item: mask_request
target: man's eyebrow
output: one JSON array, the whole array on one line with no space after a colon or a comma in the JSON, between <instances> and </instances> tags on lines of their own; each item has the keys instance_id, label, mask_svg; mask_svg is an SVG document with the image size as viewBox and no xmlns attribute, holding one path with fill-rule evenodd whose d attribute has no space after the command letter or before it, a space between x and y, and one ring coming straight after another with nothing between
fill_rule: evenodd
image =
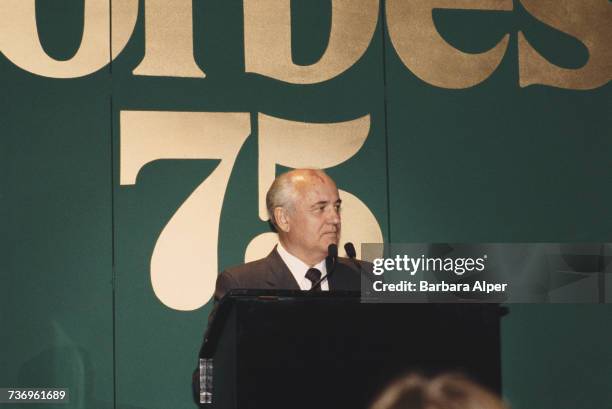
<instances>
[{"instance_id":1,"label":"man's eyebrow","mask_svg":"<svg viewBox=\"0 0 612 409\"><path fill-rule=\"evenodd\" d=\"M328 201L321 200L323 201L319 201L315 203L311 206L312 208L317 207L321 205L326 205L330 202Z\"/></svg>"},{"instance_id":2,"label":"man's eyebrow","mask_svg":"<svg viewBox=\"0 0 612 409\"><path fill-rule=\"evenodd\" d=\"M315 203L310 207L313 208L323 205L326 205L330 203L331 202L323 200ZM342 201L343 200L339 199L333 203L336 205L338 205L342 203Z\"/></svg>"}]
</instances>

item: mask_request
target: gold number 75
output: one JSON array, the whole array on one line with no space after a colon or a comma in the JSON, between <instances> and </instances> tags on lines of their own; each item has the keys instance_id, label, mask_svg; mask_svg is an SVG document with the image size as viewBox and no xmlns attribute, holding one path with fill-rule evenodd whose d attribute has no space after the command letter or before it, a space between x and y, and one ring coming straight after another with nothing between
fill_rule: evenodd
<instances>
[{"instance_id":1,"label":"gold number 75","mask_svg":"<svg viewBox=\"0 0 612 409\"><path fill-rule=\"evenodd\" d=\"M151 259L150 270L153 289L160 301L170 308L187 311L196 309L207 303L213 293L218 269L217 253L221 210L230 175L241 147L251 132L250 115L245 113L175 112L155 111L121 111L120 116L120 185L134 185L141 168L148 163L160 159L221 159L216 169L192 192L166 224L157 241ZM331 167L346 161L360 149L369 134L369 115L346 122L318 124L290 121L259 114L259 199L260 217L266 221L264 194L274 178L277 164L290 167ZM343 217L360 222L348 224L343 230L343 240L357 242L382 242L382 233L374 215L361 200L347 192L339 190L343 201ZM265 233L253 239L247 249L245 259L250 260L267 254L276 240L275 233Z\"/></svg>"}]
</instances>

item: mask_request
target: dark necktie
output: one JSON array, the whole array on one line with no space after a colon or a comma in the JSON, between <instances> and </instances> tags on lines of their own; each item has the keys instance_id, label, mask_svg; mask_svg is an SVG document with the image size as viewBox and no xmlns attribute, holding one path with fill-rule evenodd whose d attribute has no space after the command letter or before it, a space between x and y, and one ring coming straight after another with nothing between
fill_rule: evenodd
<instances>
[{"instance_id":1,"label":"dark necktie","mask_svg":"<svg viewBox=\"0 0 612 409\"><path fill-rule=\"evenodd\" d=\"M311 283L311 287L315 285L321 277L322 274L321 271L315 268L310 268L307 272L305 276ZM311 291L316 291L314 292L322 291L321 287L321 283L318 283L316 287L312 288Z\"/></svg>"}]
</instances>

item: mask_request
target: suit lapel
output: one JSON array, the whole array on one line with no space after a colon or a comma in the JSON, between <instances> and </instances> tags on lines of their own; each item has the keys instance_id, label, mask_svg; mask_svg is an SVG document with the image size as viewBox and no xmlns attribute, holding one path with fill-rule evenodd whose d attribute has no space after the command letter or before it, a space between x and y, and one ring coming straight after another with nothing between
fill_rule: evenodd
<instances>
[{"instance_id":1,"label":"suit lapel","mask_svg":"<svg viewBox=\"0 0 612 409\"><path fill-rule=\"evenodd\" d=\"M278 253L276 247L275 247L270 254L266 257L266 261L269 267L269 273L266 279L266 281L271 287L281 289L299 290L300 288L293 275Z\"/></svg>"},{"instance_id":2,"label":"suit lapel","mask_svg":"<svg viewBox=\"0 0 612 409\"><path fill-rule=\"evenodd\" d=\"M348 265L345 264L342 260L338 260L335 271L329 278L329 282L330 290L335 291L342 290L346 290L359 291L361 287L360 275Z\"/></svg>"}]
</instances>

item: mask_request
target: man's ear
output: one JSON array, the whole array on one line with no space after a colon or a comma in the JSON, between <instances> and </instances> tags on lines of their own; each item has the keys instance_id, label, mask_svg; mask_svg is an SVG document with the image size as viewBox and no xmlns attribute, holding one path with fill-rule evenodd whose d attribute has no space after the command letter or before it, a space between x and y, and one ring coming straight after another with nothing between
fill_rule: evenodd
<instances>
[{"instance_id":1,"label":"man's ear","mask_svg":"<svg viewBox=\"0 0 612 409\"><path fill-rule=\"evenodd\" d=\"M274 210L274 217L276 222L277 228L281 231L285 233L289 232L290 228L290 225L288 215L286 210L282 207L276 207Z\"/></svg>"}]
</instances>

